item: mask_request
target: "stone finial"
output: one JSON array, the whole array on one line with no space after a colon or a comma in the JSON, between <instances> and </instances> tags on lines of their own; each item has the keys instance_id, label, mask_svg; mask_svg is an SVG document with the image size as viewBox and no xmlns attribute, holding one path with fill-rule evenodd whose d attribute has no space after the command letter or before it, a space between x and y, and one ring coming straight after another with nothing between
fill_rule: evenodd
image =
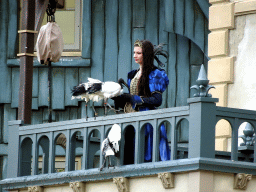
<instances>
[{"instance_id":1,"label":"stone finial","mask_svg":"<svg viewBox=\"0 0 256 192\"><path fill-rule=\"evenodd\" d=\"M72 187L73 192L84 192L85 190L85 184L82 182L71 182L69 186L70 186L71 189Z\"/></svg>"},{"instance_id":2,"label":"stone finial","mask_svg":"<svg viewBox=\"0 0 256 192\"><path fill-rule=\"evenodd\" d=\"M247 189L248 182L252 179L252 175L251 174L239 173L235 175L234 184L234 189L238 189L245 190Z\"/></svg>"},{"instance_id":3,"label":"stone finial","mask_svg":"<svg viewBox=\"0 0 256 192\"><path fill-rule=\"evenodd\" d=\"M174 188L174 176L173 174L168 172L163 172L165 173L158 173L158 179L159 177L162 183L164 188L167 189Z\"/></svg>"},{"instance_id":4,"label":"stone finial","mask_svg":"<svg viewBox=\"0 0 256 192\"><path fill-rule=\"evenodd\" d=\"M113 183L115 183L117 187L119 192L128 192L129 190L128 185L129 187L128 179L123 177L116 177L118 178L113 178Z\"/></svg>"},{"instance_id":5,"label":"stone finial","mask_svg":"<svg viewBox=\"0 0 256 192\"><path fill-rule=\"evenodd\" d=\"M28 187L28 192L43 192L43 190L44 192L43 187L37 186L31 186L33 187Z\"/></svg>"},{"instance_id":6,"label":"stone finial","mask_svg":"<svg viewBox=\"0 0 256 192\"><path fill-rule=\"evenodd\" d=\"M211 94L208 93L211 88L215 88L214 86L207 84L209 83L209 79L208 81L204 66L202 63L198 77L198 79L196 81L197 85L194 85L189 88L192 89L196 89L198 93L194 94L194 97L211 97Z\"/></svg>"},{"instance_id":7,"label":"stone finial","mask_svg":"<svg viewBox=\"0 0 256 192\"><path fill-rule=\"evenodd\" d=\"M243 139L243 143L240 144L240 146L253 146L254 140L254 129L250 123L247 123L244 130L243 131L244 135L240 136L239 137Z\"/></svg>"}]
</instances>

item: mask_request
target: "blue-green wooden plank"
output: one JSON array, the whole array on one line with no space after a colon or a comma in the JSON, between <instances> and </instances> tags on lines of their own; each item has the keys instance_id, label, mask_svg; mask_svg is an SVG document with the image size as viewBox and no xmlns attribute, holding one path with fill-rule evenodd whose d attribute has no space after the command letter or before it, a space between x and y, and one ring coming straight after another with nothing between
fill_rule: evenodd
<instances>
[{"instance_id":1,"label":"blue-green wooden plank","mask_svg":"<svg viewBox=\"0 0 256 192\"><path fill-rule=\"evenodd\" d=\"M71 100L71 89L78 84L78 76L79 78L78 68L66 68L65 71L65 106L76 106L78 105L78 101L76 100Z\"/></svg>"},{"instance_id":2,"label":"blue-green wooden plank","mask_svg":"<svg viewBox=\"0 0 256 192\"><path fill-rule=\"evenodd\" d=\"M91 0L85 0L87 1L83 1L83 9L82 26L82 57L85 58L91 58Z\"/></svg>"},{"instance_id":3,"label":"blue-green wooden plank","mask_svg":"<svg viewBox=\"0 0 256 192\"><path fill-rule=\"evenodd\" d=\"M91 73L90 68L80 68L78 69L79 75L79 76L77 84L83 83L87 82L87 78L90 77L91 77Z\"/></svg>"},{"instance_id":4,"label":"blue-green wooden plank","mask_svg":"<svg viewBox=\"0 0 256 192\"><path fill-rule=\"evenodd\" d=\"M190 67L191 71L190 69L190 87L194 85L196 85L196 81L198 77L199 72L201 67L201 65L193 65L193 63ZM190 98L194 97L193 96L196 92L196 90L194 89L190 89Z\"/></svg>"},{"instance_id":5,"label":"blue-green wooden plank","mask_svg":"<svg viewBox=\"0 0 256 192\"><path fill-rule=\"evenodd\" d=\"M41 107L39 110L32 110L31 119L31 124L42 124L43 122L43 111Z\"/></svg>"},{"instance_id":6,"label":"blue-green wooden plank","mask_svg":"<svg viewBox=\"0 0 256 192\"><path fill-rule=\"evenodd\" d=\"M38 68L33 68L33 78L32 93L32 97L37 98L38 96L39 83L38 79L39 77L38 72Z\"/></svg>"},{"instance_id":7,"label":"blue-green wooden plank","mask_svg":"<svg viewBox=\"0 0 256 192\"><path fill-rule=\"evenodd\" d=\"M210 4L208 0L196 0L205 16L207 19L208 21L209 17L209 10Z\"/></svg>"},{"instance_id":8,"label":"blue-green wooden plank","mask_svg":"<svg viewBox=\"0 0 256 192\"><path fill-rule=\"evenodd\" d=\"M184 35L184 26L185 22L184 24L185 18L185 0L176 0L175 3L175 13L174 17L175 17L174 22L175 28L174 26L175 30L175 33L182 35Z\"/></svg>"},{"instance_id":9,"label":"blue-green wooden plank","mask_svg":"<svg viewBox=\"0 0 256 192\"><path fill-rule=\"evenodd\" d=\"M145 28L133 28L133 37L132 42L133 44L136 40L140 39L138 40L143 40L145 37ZM132 51L132 69L136 69L140 67L139 66L135 61L133 57L133 50ZM131 48L133 49L133 47Z\"/></svg>"},{"instance_id":10,"label":"blue-green wooden plank","mask_svg":"<svg viewBox=\"0 0 256 192\"><path fill-rule=\"evenodd\" d=\"M32 110L38 110L38 98L32 98Z\"/></svg>"},{"instance_id":11,"label":"blue-green wooden plank","mask_svg":"<svg viewBox=\"0 0 256 192\"><path fill-rule=\"evenodd\" d=\"M0 105L0 118L1 116L0 121L0 141L2 144L3 140L3 135L4 129L3 131L4 125L4 119L1 117L4 117L4 105Z\"/></svg>"},{"instance_id":12,"label":"blue-green wooden plank","mask_svg":"<svg viewBox=\"0 0 256 192\"><path fill-rule=\"evenodd\" d=\"M0 37L0 74L1 78L0 85L0 103L11 103L11 69L6 67L8 66L6 65L7 61L7 49L8 29L8 1L0 1L0 30L1 28Z\"/></svg>"},{"instance_id":13,"label":"blue-green wooden plank","mask_svg":"<svg viewBox=\"0 0 256 192\"><path fill-rule=\"evenodd\" d=\"M9 132L8 129L8 121L16 120L16 115L17 111L16 109L12 109L11 106L11 104L4 104L4 124L2 132L3 132L3 141L4 143L8 143Z\"/></svg>"},{"instance_id":14,"label":"blue-green wooden plank","mask_svg":"<svg viewBox=\"0 0 256 192\"><path fill-rule=\"evenodd\" d=\"M65 80L64 82L65 74L65 69L63 68L53 68L52 71L52 109L65 109L64 94L65 96Z\"/></svg>"},{"instance_id":15,"label":"blue-green wooden plank","mask_svg":"<svg viewBox=\"0 0 256 192\"><path fill-rule=\"evenodd\" d=\"M43 115L43 123L48 123L49 117L49 112L48 107L44 107L43 109L42 107ZM52 113L52 121L55 122L56 120L56 111L53 110Z\"/></svg>"},{"instance_id":16,"label":"blue-green wooden plank","mask_svg":"<svg viewBox=\"0 0 256 192\"><path fill-rule=\"evenodd\" d=\"M91 77L99 80L102 81L104 80L104 61L105 55L104 57L105 49L105 44L104 46L105 40L105 1L103 0L94 0L96 1L92 1L92 52L91 56L92 56ZM99 102L95 102L95 106L102 106L103 102L101 101Z\"/></svg>"},{"instance_id":17,"label":"blue-green wooden plank","mask_svg":"<svg viewBox=\"0 0 256 192\"><path fill-rule=\"evenodd\" d=\"M16 0L9 0L8 13L9 18L8 27L8 44L7 57L10 58L15 58L16 56L16 51L18 38L17 29L18 24L17 23L18 15L17 17L18 11L18 1Z\"/></svg>"},{"instance_id":18,"label":"blue-green wooden plank","mask_svg":"<svg viewBox=\"0 0 256 192\"><path fill-rule=\"evenodd\" d=\"M207 74L208 74L208 59L204 54L204 67Z\"/></svg>"},{"instance_id":19,"label":"blue-green wooden plank","mask_svg":"<svg viewBox=\"0 0 256 192\"><path fill-rule=\"evenodd\" d=\"M69 111L69 119L71 120L78 119L78 109L75 107L71 107Z\"/></svg>"},{"instance_id":20,"label":"blue-green wooden plank","mask_svg":"<svg viewBox=\"0 0 256 192\"><path fill-rule=\"evenodd\" d=\"M158 44L158 39L159 17L159 13L158 15L159 7L158 8L159 1L157 0L147 0L146 3L146 20L145 33L146 31L145 37L146 39L151 41L154 45Z\"/></svg>"},{"instance_id":21,"label":"blue-green wooden plank","mask_svg":"<svg viewBox=\"0 0 256 192\"><path fill-rule=\"evenodd\" d=\"M210 32L208 28L208 20L206 19L204 19L204 50L203 50L205 55L208 56L208 35Z\"/></svg>"},{"instance_id":22,"label":"blue-green wooden plank","mask_svg":"<svg viewBox=\"0 0 256 192\"><path fill-rule=\"evenodd\" d=\"M205 33L204 29L205 29L204 23L204 19L205 19L204 15L199 6L196 2L194 7L196 11L195 12L195 25L194 23L195 31L195 40L196 44L200 47L201 50L204 50L204 40L205 36L204 31Z\"/></svg>"},{"instance_id":23,"label":"blue-green wooden plank","mask_svg":"<svg viewBox=\"0 0 256 192\"><path fill-rule=\"evenodd\" d=\"M12 98L11 107L14 108L18 108L19 102L19 84L20 78L19 80L20 69L18 68L12 68L12 74L11 72L12 76Z\"/></svg>"},{"instance_id":24,"label":"blue-green wooden plank","mask_svg":"<svg viewBox=\"0 0 256 192\"><path fill-rule=\"evenodd\" d=\"M131 42L131 30L132 16L131 7L132 9L131 1L123 0L119 0L119 35L119 44L118 63L118 78L123 78L127 81L127 74L131 69L132 53L133 49L131 46L133 42Z\"/></svg>"},{"instance_id":25,"label":"blue-green wooden plank","mask_svg":"<svg viewBox=\"0 0 256 192\"><path fill-rule=\"evenodd\" d=\"M183 106L187 105L187 98L189 98L190 73L189 54L189 39L183 36L177 35L177 93L176 106Z\"/></svg>"},{"instance_id":26,"label":"blue-green wooden plank","mask_svg":"<svg viewBox=\"0 0 256 192\"><path fill-rule=\"evenodd\" d=\"M69 114L70 108L67 107L65 111L56 111L56 121L64 121L69 120Z\"/></svg>"},{"instance_id":27,"label":"blue-green wooden plank","mask_svg":"<svg viewBox=\"0 0 256 192\"><path fill-rule=\"evenodd\" d=\"M169 54L168 65L168 76L169 80L168 93L167 107L175 107L176 105L176 100L177 82L177 76L176 72L177 58L177 41L176 37L177 35L173 33L169 33L169 37L168 50Z\"/></svg>"},{"instance_id":28,"label":"blue-green wooden plank","mask_svg":"<svg viewBox=\"0 0 256 192\"><path fill-rule=\"evenodd\" d=\"M159 40L158 44L160 43L165 43L164 50L168 51L168 32L165 31L165 12L164 14L165 7L164 0L159 0L159 18L158 16L159 22L158 20L159 26ZM163 100L162 101L162 106L161 104L160 108L166 108L167 106L167 100L171 99L170 98L168 95L168 87L167 89L162 95ZM165 65L165 67L162 67L166 72L168 75L168 59L167 59L161 56L159 58ZM156 61L155 60L155 65L158 66ZM173 59L174 58L169 58L169 59Z\"/></svg>"},{"instance_id":29,"label":"blue-green wooden plank","mask_svg":"<svg viewBox=\"0 0 256 192\"><path fill-rule=\"evenodd\" d=\"M83 101L81 103L81 118L85 118L87 114L88 117L93 117L93 112L91 106L90 108L90 103L85 103L87 102ZM79 83L86 82L87 82L87 78L91 76L90 75L91 73L89 68L79 68ZM85 107L87 104L87 108Z\"/></svg>"},{"instance_id":30,"label":"blue-green wooden plank","mask_svg":"<svg viewBox=\"0 0 256 192\"><path fill-rule=\"evenodd\" d=\"M164 4L165 10L165 29L166 31L174 33L174 20L175 4L175 0L165 0Z\"/></svg>"},{"instance_id":31,"label":"blue-green wooden plank","mask_svg":"<svg viewBox=\"0 0 256 192\"><path fill-rule=\"evenodd\" d=\"M91 76L96 79L103 81L103 77L104 63L103 59L104 57L104 11L104 0L96 0L92 1L92 52L91 56L92 56Z\"/></svg>"},{"instance_id":32,"label":"blue-green wooden plank","mask_svg":"<svg viewBox=\"0 0 256 192\"><path fill-rule=\"evenodd\" d=\"M196 10L194 10L194 0L186 0L185 3L185 28L184 35L190 39L193 40L194 38L194 14Z\"/></svg>"},{"instance_id":33,"label":"blue-green wooden plank","mask_svg":"<svg viewBox=\"0 0 256 192\"><path fill-rule=\"evenodd\" d=\"M7 178L7 172L8 160L8 156L3 156L3 160L2 175L1 180L2 178L2 180Z\"/></svg>"},{"instance_id":34,"label":"blue-green wooden plank","mask_svg":"<svg viewBox=\"0 0 256 192\"><path fill-rule=\"evenodd\" d=\"M44 106L48 106L48 97L49 93L48 86L48 69L46 68L39 68L38 74L39 76L39 80L38 78L39 83L38 84L39 88L38 93L39 91L38 99L38 103L39 107Z\"/></svg>"},{"instance_id":35,"label":"blue-green wooden plank","mask_svg":"<svg viewBox=\"0 0 256 192\"><path fill-rule=\"evenodd\" d=\"M86 59L79 57L63 57L61 58L60 58L59 62L55 62L50 65L54 68L55 67L75 67L73 68L80 67L90 67L91 65L91 59ZM20 59L18 58L16 59L8 59L7 62L7 66L10 67L19 67L20 65ZM34 68L47 68L48 66L40 64L36 58L35 60L34 58L33 63Z\"/></svg>"},{"instance_id":36,"label":"blue-green wooden plank","mask_svg":"<svg viewBox=\"0 0 256 192\"><path fill-rule=\"evenodd\" d=\"M199 64L199 65L204 63L204 55L202 51L195 43L191 41L190 46L190 64Z\"/></svg>"},{"instance_id":37,"label":"blue-green wooden plank","mask_svg":"<svg viewBox=\"0 0 256 192\"><path fill-rule=\"evenodd\" d=\"M104 73L104 81L117 81L117 73L118 65L117 67L118 57L118 0L107 0L106 2L105 17L105 44Z\"/></svg>"},{"instance_id":38,"label":"blue-green wooden plank","mask_svg":"<svg viewBox=\"0 0 256 192\"><path fill-rule=\"evenodd\" d=\"M133 8L132 6L133 14L133 27L145 27L145 8L146 10L145 5L145 0L133 0L132 2Z\"/></svg>"}]
</instances>

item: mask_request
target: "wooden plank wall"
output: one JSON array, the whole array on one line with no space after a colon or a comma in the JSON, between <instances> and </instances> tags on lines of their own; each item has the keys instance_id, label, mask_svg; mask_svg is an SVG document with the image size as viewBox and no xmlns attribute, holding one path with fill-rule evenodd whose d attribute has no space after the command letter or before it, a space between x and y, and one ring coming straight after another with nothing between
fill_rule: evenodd
<instances>
[{"instance_id":1,"label":"wooden plank wall","mask_svg":"<svg viewBox=\"0 0 256 192\"><path fill-rule=\"evenodd\" d=\"M206 49L207 45L207 21L200 8L195 0L114 0L94 0L90 1L85 1L83 6L82 53L83 58L90 59L91 63L91 67L83 68L73 67L57 68L53 68L52 73L52 97L53 121L60 121L93 116L93 112L89 102L89 107L85 109L85 102L79 102L76 100L71 100L71 87L87 80L87 76L99 79L103 81L116 81L121 77L126 80L128 71L138 68L133 58L133 44L136 39L149 39L153 44L166 43L165 48L169 53L168 61L164 66L170 80L168 88L163 95L163 103L161 108L187 105L186 99L193 95L194 90L190 91L189 87L195 84L201 64L203 63L207 66L207 60L202 51ZM14 32L8 33L11 29L14 22L18 22L14 14L17 7L13 6L8 8L13 12L6 12L8 5L5 1L1 1L1 20L6 21L1 23L1 28L0 39L9 39L0 45L0 61L1 73L5 80L0 87L1 90L0 103L9 103L8 107L3 107L8 112L7 108L15 109L10 116L15 119L18 106L19 80L19 68L14 68L6 67L6 60L15 57L15 46L18 36ZM33 69L32 120L33 124L48 122L48 87L47 83L48 73L47 68L39 68ZM99 115L103 115L102 102L95 103ZM15 4L15 1L9 0L9 5ZM163 62L167 61L164 57L159 57ZM6 52L7 44L9 48Z\"/></svg>"}]
</instances>

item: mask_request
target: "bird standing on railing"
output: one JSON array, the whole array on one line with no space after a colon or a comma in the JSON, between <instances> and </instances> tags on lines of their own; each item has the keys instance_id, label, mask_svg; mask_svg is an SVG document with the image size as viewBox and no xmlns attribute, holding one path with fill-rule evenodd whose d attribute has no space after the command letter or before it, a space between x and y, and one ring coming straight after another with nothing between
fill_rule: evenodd
<instances>
[{"instance_id":1,"label":"bird standing on railing","mask_svg":"<svg viewBox=\"0 0 256 192\"><path fill-rule=\"evenodd\" d=\"M112 81L102 82L99 80L91 78L88 78L88 82L79 84L78 86L74 86L72 90L71 89L72 95L71 99L84 99L86 103L91 99L94 103L95 101L97 102L103 99L104 99L105 115L107 114L107 105L111 108L112 108L107 102L108 99L111 98L121 95L123 93L122 84L118 83ZM97 115L96 111L93 104L93 109L94 111L96 117Z\"/></svg>"},{"instance_id":2,"label":"bird standing on railing","mask_svg":"<svg viewBox=\"0 0 256 192\"><path fill-rule=\"evenodd\" d=\"M108 156L116 156L116 155L119 150L119 143L118 143L121 138L121 128L118 124L114 124L111 129L109 133L107 138L102 142L101 147L101 152L104 158L104 161L101 168L100 169L101 172L103 168L106 161L107 156L109 160L109 164L108 167L111 166L111 158Z\"/></svg>"}]
</instances>

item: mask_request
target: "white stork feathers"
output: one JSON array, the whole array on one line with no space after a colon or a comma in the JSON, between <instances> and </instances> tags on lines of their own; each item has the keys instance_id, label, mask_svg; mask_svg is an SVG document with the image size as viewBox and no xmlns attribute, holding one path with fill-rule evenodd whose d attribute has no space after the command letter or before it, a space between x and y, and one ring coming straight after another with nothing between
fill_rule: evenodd
<instances>
[{"instance_id":1,"label":"white stork feathers","mask_svg":"<svg viewBox=\"0 0 256 192\"><path fill-rule=\"evenodd\" d=\"M118 96L122 94L123 92L123 90L120 84L117 83L112 81L102 82L99 80L91 78L88 78L88 82L77 85L79 86L74 86L72 90L72 98L70 99L84 99L87 103L90 99L91 100L94 102L96 101L97 102L105 98L106 99Z\"/></svg>"},{"instance_id":2,"label":"white stork feathers","mask_svg":"<svg viewBox=\"0 0 256 192\"><path fill-rule=\"evenodd\" d=\"M102 154L104 157L104 161L101 168L100 167L100 172L103 168L107 157L112 156L116 156L116 155L119 150L119 143L118 143L121 138L121 128L118 124L114 124L111 129L109 133L107 138L102 142L101 149ZM110 157L109 160L110 162ZM110 167L110 164L109 165Z\"/></svg>"},{"instance_id":3,"label":"white stork feathers","mask_svg":"<svg viewBox=\"0 0 256 192\"><path fill-rule=\"evenodd\" d=\"M79 86L74 86L72 90L71 89L72 95L71 99L81 99L86 101L86 103L90 100L94 102L96 101L97 102L103 99L104 99L105 111L105 116L106 114L106 106L107 104L110 108L111 107L107 102L108 99L114 97L121 95L123 92L122 86L118 83L111 81L102 82L99 80L91 78L88 78L88 82L77 85ZM93 106L96 117L96 113L97 114Z\"/></svg>"}]
</instances>

